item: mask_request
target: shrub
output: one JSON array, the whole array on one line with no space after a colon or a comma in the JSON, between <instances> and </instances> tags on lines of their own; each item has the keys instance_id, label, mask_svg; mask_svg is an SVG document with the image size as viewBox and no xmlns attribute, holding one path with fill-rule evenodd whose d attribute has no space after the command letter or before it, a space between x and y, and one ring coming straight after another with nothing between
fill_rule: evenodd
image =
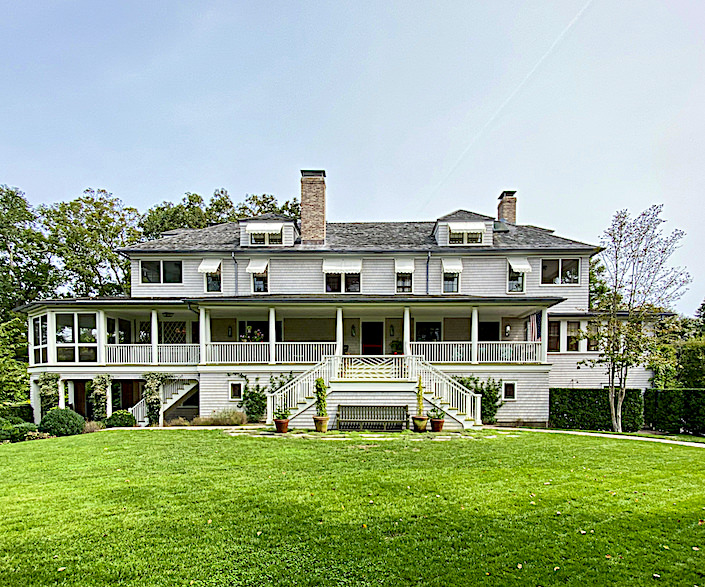
<instances>
[{"instance_id":1,"label":"shrub","mask_svg":"<svg viewBox=\"0 0 705 587\"><path fill-rule=\"evenodd\" d=\"M96 420L104 420L107 415L107 394L111 392L111 385L112 379L110 375L106 374L99 374L91 381L89 400L93 408L93 415Z\"/></svg>"},{"instance_id":2,"label":"shrub","mask_svg":"<svg viewBox=\"0 0 705 587\"><path fill-rule=\"evenodd\" d=\"M0 407L0 418L7 418L8 416L19 417L25 422L34 423L34 414L32 406L26 402L21 403L2 405Z\"/></svg>"},{"instance_id":3,"label":"shrub","mask_svg":"<svg viewBox=\"0 0 705 587\"><path fill-rule=\"evenodd\" d=\"M685 430L690 433L700 435L705 434L705 389L691 389L684 392L683 409L683 422Z\"/></svg>"},{"instance_id":4,"label":"shrub","mask_svg":"<svg viewBox=\"0 0 705 587\"><path fill-rule=\"evenodd\" d=\"M267 396L264 388L260 386L258 380L255 380L254 386L247 381L244 388L242 400L238 407L243 407L249 421L256 422L263 420L266 411L267 403Z\"/></svg>"},{"instance_id":5,"label":"shrub","mask_svg":"<svg viewBox=\"0 0 705 587\"><path fill-rule=\"evenodd\" d=\"M247 424L247 415L243 412L235 410L226 410L215 412L209 416L204 417L198 416L192 421L192 425L197 426L237 426Z\"/></svg>"},{"instance_id":6,"label":"shrub","mask_svg":"<svg viewBox=\"0 0 705 587\"><path fill-rule=\"evenodd\" d=\"M327 408L327 387L323 378L317 378L315 382L315 405L316 415L319 417L328 417Z\"/></svg>"},{"instance_id":7,"label":"shrub","mask_svg":"<svg viewBox=\"0 0 705 587\"><path fill-rule=\"evenodd\" d=\"M85 424L85 419L81 416L72 410L68 409L53 408L43 417L39 426L39 431L48 433L54 436L67 436L79 434L83 432Z\"/></svg>"},{"instance_id":8,"label":"shrub","mask_svg":"<svg viewBox=\"0 0 705 587\"><path fill-rule=\"evenodd\" d=\"M644 420L646 425L655 430L659 430L664 432L679 433L683 426L684 402L684 390L678 389L665 390L647 389L644 394Z\"/></svg>"},{"instance_id":9,"label":"shrub","mask_svg":"<svg viewBox=\"0 0 705 587\"><path fill-rule=\"evenodd\" d=\"M32 423L25 422L23 421L12 423L8 420L4 419L0 424L0 441L20 442L26 440L29 433L37 431L37 426Z\"/></svg>"},{"instance_id":10,"label":"shrub","mask_svg":"<svg viewBox=\"0 0 705 587\"><path fill-rule=\"evenodd\" d=\"M40 394L41 416L42 418L47 415L50 410L58 406L58 398L59 394L58 387L58 383L61 376L57 373L46 373L46 372L39 375L38 382Z\"/></svg>"},{"instance_id":11,"label":"shrub","mask_svg":"<svg viewBox=\"0 0 705 587\"><path fill-rule=\"evenodd\" d=\"M490 377L484 381L474 376L461 377L459 376L452 377L465 387L474 393L481 395L481 419L484 424L493 424L497 421L496 416L498 409L505 403L501 400L502 394L502 380L495 380Z\"/></svg>"},{"instance_id":12,"label":"shrub","mask_svg":"<svg viewBox=\"0 0 705 587\"><path fill-rule=\"evenodd\" d=\"M612 430L608 389L550 388L549 393L549 426L556 428L595 430ZM635 432L642 428L644 421L644 402L641 390L637 389L627 389L623 404L622 415L622 429L626 432Z\"/></svg>"},{"instance_id":13,"label":"shrub","mask_svg":"<svg viewBox=\"0 0 705 587\"><path fill-rule=\"evenodd\" d=\"M678 355L678 361L679 367L678 378L681 386L685 388L705 388L705 338L692 339L679 346Z\"/></svg>"},{"instance_id":14,"label":"shrub","mask_svg":"<svg viewBox=\"0 0 705 587\"><path fill-rule=\"evenodd\" d=\"M83 433L85 434L97 432L106 428L105 422L99 421L86 421L84 426Z\"/></svg>"},{"instance_id":15,"label":"shrub","mask_svg":"<svg viewBox=\"0 0 705 587\"><path fill-rule=\"evenodd\" d=\"M29 431L25 437L25 441L35 440L48 439L55 438L55 436L47 433L36 431Z\"/></svg>"},{"instance_id":16,"label":"shrub","mask_svg":"<svg viewBox=\"0 0 705 587\"><path fill-rule=\"evenodd\" d=\"M118 410L105 420L105 424L107 428L120 427L134 427L137 423L133 414L127 410Z\"/></svg>"}]
</instances>

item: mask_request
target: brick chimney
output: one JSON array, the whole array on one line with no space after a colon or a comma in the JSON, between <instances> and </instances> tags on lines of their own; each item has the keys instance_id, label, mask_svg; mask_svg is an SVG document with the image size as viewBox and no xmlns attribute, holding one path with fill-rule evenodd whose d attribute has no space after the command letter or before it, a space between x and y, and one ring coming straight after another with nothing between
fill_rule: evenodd
<instances>
[{"instance_id":1,"label":"brick chimney","mask_svg":"<svg viewBox=\"0 0 705 587\"><path fill-rule=\"evenodd\" d=\"M512 224L516 224L516 191L503 191L500 196L499 199L497 218L501 220Z\"/></svg>"},{"instance_id":2,"label":"brick chimney","mask_svg":"<svg viewBox=\"0 0 705 587\"><path fill-rule=\"evenodd\" d=\"M325 170L301 170L301 244L324 244L326 235L325 204Z\"/></svg>"}]
</instances>

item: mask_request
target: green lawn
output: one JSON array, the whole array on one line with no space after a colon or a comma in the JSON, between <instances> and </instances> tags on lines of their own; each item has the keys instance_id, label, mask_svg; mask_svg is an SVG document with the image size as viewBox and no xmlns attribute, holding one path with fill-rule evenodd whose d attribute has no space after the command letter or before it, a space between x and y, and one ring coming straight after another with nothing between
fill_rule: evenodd
<instances>
[{"instance_id":1,"label":"green lawn","mask_svg":"<svg viewBox=\"0 0 705 587\"><path fill-rule=\"evenodd\" d=\"M360 438L344 441L293 438L234 438L217 431L138 430L118 431L0 446L0 585L396 585L651 585L658 581L665 585L705 585L705 459L704 449L631 441L526 432L510 435L491 432L446 442L412 440L413 434L387 441Z\"/></svg>"}]
</instances>

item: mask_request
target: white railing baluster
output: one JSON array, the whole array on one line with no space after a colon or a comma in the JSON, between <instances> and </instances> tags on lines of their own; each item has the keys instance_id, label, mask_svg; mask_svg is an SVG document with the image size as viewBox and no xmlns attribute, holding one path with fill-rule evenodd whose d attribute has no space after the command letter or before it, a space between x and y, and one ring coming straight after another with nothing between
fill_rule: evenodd
<instances>
[{"instance_id":1,"label":"white railing baluster","mask_svg":"<svg viewBox=\"0 0 705 587\"><path fill-rule=\"evenodd\" d=\"M514 341L508 342L478 342L478 363L533 363L540 362L541 352L541 343L528 341ZM411 351L413 355L420 355L427 361L433 363L471 363L472 343L463 341L461 342L411 342Z\"/></svg>"}]
</instances>

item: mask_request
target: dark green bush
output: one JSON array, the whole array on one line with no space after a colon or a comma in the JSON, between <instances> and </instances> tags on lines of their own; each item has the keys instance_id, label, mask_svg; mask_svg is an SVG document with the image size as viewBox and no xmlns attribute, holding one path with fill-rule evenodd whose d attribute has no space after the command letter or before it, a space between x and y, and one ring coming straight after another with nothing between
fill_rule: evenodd
<instances>
[{"instance_id":1,"label":"dark green bush","mask_svg":"<svg viewBox=\"0 0 705 587\"><path fill-rule=\"evenodd\" d=\"M595 430L612 430L608 389L551 388L549 403L549 426L556 428ZM644 418L644 403L641 389L628 389L623 403L622 416L622 429L626 432L634 432L642 429Z\"/></svg>"},{"instance_id":2,"label":"dark green bush","mask_svg":"<svg viewBox=\"0 0 705 587\"><path fill-rule=\"evenodd\" d=\"M462 376L452 376L455 380L475 394L479 394L482 396L481 405L481 419L484 424L492 424L496 423L496 416L498 409L505 403L501 400L502 394L502 380L495 380L490 377L485 382L474 376L460 377Z\"/></svg>"},{"instance_id":3,"label":"dark green bush","mask_svg":"<svg viewBox=\"0 0 705 587\"><path fill-rule=\"evenodd\" d=\"M37 427L35 424L26 422L20 419L20 423L10 423L10 421L6 419L2 419L0 422L0 442L7 440L11 442L20 442L26 440L27 434L30 432L37 432Z\"/></svg>"},{"instance_id":4,"label":"dark green bush","mask_svg":"<svg viewBox=\"0 0 705 587\"><path fill-rule=\"evenodd\" d=\"M687 340L679 346L678 353L678 358L679 370L678 377L681 387L686 388L705 388L705 338Z\"/></svg>"},{"instance_id":5,"label":"dark green bush","mask_svg":"<svg viewBox=\"0 0 705 587\"><path fill-rule=\"evenodd\" d=\"M72 410L68 409L53 408L43 417L39 426L39 431L48 433L54 436L67 436L80 434L84 431L85 419L77 413Z\"/></svg>"},{"instance_id":6,"label":"dark green bush","mask_svg":"<svg viewBox=\"0 0 705 587\"><path fill-rule=\"evenodd\" d=\"M692 389L684 391L683 406L683 422L684 428L688 433L701 435L705 434L705 389Z\"/></svg>"},{"instance_id":7,"label":"dark green bush","mask_svg":"<svg viewBox=\"0 0 705 587\"><path fill-rule=\"evenodd\" d=\"M0 405L0 418L6 418L9 416L20 417L24 422L34 423L34 415L32 406L26 402L23 403Z\"/></svg>"},{"instance_id":8,"label":"dark green bush","mask_svg":"<svg viewBox=\"0 0 705 587\"><path fill-rule=\"evenodd\" d=\"M646 389L644 395L644 419L647 426L655 430L672 433L679 433L683 427L684 401L684 390L677 389L667 390Z\"/></svg>"},{"instance_id":9,"label":"dark green bush","mask_svg":"<svg viewBox=\"0 0 705 587\"><path fill-rule=\"evenodd\" d=\"M115 427L133 427L137 425L136 420L134 416L127 410L117 410L109 417L105 421L106 427L110 428Z\"/></svg>"}]
</instances>

